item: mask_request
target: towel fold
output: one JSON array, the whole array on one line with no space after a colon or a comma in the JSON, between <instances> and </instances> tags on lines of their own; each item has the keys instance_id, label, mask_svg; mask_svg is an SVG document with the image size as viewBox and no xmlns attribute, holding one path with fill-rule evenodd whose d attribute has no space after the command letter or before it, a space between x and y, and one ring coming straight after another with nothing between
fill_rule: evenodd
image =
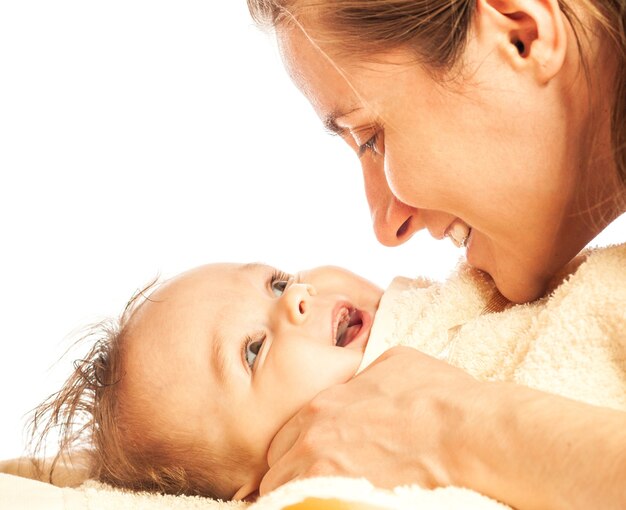
<instances>
[{"instance_id":1,"label":"towel fold","mask_svg":"<svg viewBox=\"0 0 626 510\"><path fill-rule=\"evenodd\" d=\"M360 371L366 367L384 351L396 345L407 345L444 360L483 380L502 380L511 381L597 405L626 410L626 244L588 252L576 262L579 266L572 275L564 278L547 297L531 304L514 306L498 313L484 313L495 289L491 280L463 263L451 278L442 284L420 279L396 278L382 297ZM324 477L292 481L249 505L243 502L223 502L205 498L134 493L111 488L90 480L77 489L63 488L0 473L0 509L103 510L122 508L149 510L171 509L200 510L260 510L333 508L347 510L401 509L440 510L503 510L509 507L467 489L451 487L428 490L415 486L404 486L389 490L375 488L367 480L336 477Z\"/></svg>"},{"instance_id":2,"label":"towel fold","mask_svg":"<svg viewBox=\"0 0 626 510\"><path fill-rule=\"evenodd\" d=\"M510 381L592 404L626 411L626 244L586 252L578 262L574 273L564 278L548 296L533 303L513 306L497 313L483 313L496 290L491 280L481 272L463 263L446 282L436 283L421 279L396 278L382 297L359 372L386 350L397 345L406 345L455 365L481 380Z\"/></svg>"}]
</instances>

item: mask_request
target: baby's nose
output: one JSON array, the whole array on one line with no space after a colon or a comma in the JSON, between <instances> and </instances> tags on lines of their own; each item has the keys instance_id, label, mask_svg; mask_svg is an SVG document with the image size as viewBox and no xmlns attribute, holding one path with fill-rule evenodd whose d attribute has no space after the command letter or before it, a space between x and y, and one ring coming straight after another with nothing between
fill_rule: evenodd
<instances>
[{"instance_id":1,"label":"baby's nose","mask_svg":"<svg viewBox=\"0 0 626 510\"><path fill-rule=\"evenodd\" d=\"M285 306L289 320L298 324L304 321L310 312L311 299L316 293L315 288L309 284L295 283L288 287L283 294L281 301Z\"/></svg>"}]
</instances>

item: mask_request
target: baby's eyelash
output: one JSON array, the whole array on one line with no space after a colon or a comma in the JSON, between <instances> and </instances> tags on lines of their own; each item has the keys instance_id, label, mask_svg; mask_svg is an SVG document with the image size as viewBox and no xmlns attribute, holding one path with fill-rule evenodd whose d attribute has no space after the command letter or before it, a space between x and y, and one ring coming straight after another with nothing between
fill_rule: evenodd
<instances>
[{"instance_id":1,"label":"baby's eyelash","mask_svg":"<svg viewBox=\"0 0 626 510\"><path fill-rule=\"evenodd\" d=\"M269 280L269 287L271 288L272 284L276 282L277 281L287 281L291 279L292 277L291 275L283 271L277 270L279 269L274 269Z\"/></svg>"},{"instance_id":2,"label":"baby's eyelash","mask_svg":"<svg viewBox=\"0 0 626 510\"><path fill-rule=\"evenodd\" d=\"M265 333L259 332L260 333L253 335L255 336L246 335L245 339L242 345L241 354L242 360L245 366L251 373L254 372L254 368L256 365L256 361L266 337ZM258 352L255 356L255 358L251 366L248 362L247 357L248 350L252 343L260 341L261 345Z\"/></svg>"}]
</instances>

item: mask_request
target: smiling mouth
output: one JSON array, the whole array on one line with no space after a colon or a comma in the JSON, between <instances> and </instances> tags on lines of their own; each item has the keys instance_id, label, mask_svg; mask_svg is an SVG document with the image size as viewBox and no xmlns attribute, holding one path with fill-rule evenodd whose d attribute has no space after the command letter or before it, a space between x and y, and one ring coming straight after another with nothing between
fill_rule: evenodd
<instances>
[{"instance_id":1,"label":"smiling mouth","mask_svg":"<svg viewBox=\"0 0 626 510\"><path fill-rule=\"evenodd\" d=\"M344 347L351 343L358 335L363 325L363 317L362 312L354 308L346 308L348 307L342 309L338 317L334 341L335 341L335 346Z\"/></svg>"},{"instance_id":2,"label":"smiling mouth","mask_svg":"<svg viewBox=\"0 0 626 510\"><path fill-rule=\"evenodd\" d=\"M467 224L460 219L456 219L448 228L444 234L444 236L450 239L454 245L458 248L462 247L466 247L471 233L472 228Z\"/></svg>"}]
</instances>

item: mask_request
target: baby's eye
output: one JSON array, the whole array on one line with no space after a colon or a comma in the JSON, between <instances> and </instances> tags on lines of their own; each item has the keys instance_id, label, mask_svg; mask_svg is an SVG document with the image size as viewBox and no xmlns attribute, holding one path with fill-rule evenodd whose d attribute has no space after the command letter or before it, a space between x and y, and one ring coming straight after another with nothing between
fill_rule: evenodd
<instances>
[{"instance_id":1,"label":"baby's eye","mask_svg":"<svg viewBox=\"0 0 626 510\"><path fill-rule=\"evenodd\" d=\"M271 276L269 283L272 292L275 297L280 297L285 291L292 276L284 272L278 270L274 270Z\"/></svg>"},{"instance_id":2,"label":"baby's eye","mask_svg":"<svg viewBox=\"0 0 626 510\"><path fill-rule=\"evenodd\" d=\"M250 340L246 343L245 352L245 360L248 365L252 370L252 366L253 367L258 354L262 346L264 338L259 340Z\"/></svg>"},{"instance_id":3,"label":"baby's eye","mask_svg":"<svg viewBox=\"0 0 626 510\"><path fill-rule=\"evenodd\" d=\"M288 282L287 280L275 280L271 283L271 287L272 291L276 297L280 297L284 292L287 286Z\"/></svg>"}]
</instances>

